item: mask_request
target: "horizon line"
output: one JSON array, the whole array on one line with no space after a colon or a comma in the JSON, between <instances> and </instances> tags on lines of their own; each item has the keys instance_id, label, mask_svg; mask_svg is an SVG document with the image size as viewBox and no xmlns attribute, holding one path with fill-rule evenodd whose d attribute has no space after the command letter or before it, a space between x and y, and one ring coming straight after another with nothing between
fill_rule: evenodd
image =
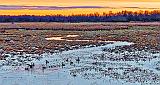
<instances>
[{"instance_id":1,"label":"horizon line","mask_svg":"<svg viewBox=\"0 0 160 85\"><path fill-rule=\"evenodd\" d=\"M0 16L36 16L34 17L39 16L96 16L94 15L98 16L96 15L100 16L104 16L112 14L111 15L111 16L116 15L122 15L126 13L127 14L134 14L132 15L137 14L137 15L141 14L145 14L149 15L158 13L159 14L160 14L160 10L150 10L152 11L148 10L141 10L135 11L121 10L123 11L112 12L114 11L104 12L103 13L95 12L86 14L86 13L73 14L69 15L59 14L53 14L39 15L33 15L35 14L31 15L29 14L15 15L8 15L10 14L6 15L0 14Z\"/></svg>"}]
</instances>

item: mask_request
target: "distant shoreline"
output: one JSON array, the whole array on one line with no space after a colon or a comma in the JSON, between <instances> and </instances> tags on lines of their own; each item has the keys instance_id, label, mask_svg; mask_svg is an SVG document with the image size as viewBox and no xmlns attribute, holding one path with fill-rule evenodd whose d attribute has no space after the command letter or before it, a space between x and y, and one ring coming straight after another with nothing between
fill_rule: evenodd
<instances>
[{"instance_id":1,"label":"distant shoreline","mask_svg":"<svg viewBox=\"0 0 160 85\"><path fill-rule=\"evenodd\" d=\"M153 21L149 22L137 21L131 21L127 22L0 22L0 24L6 23L10 24L21 23L61 23L68 24L66 23L71 24L75 24L73 23L78 24L76 23L81 24L89 24L87 23L92 24L98 24L96 23L100 24L104 24L109 23L107 24L114 23L129 23L133 24L134 23L146 23L150 24L155 23L160 23L160 21Z\"/></svg>"},{"instance_id":2,"label":"distant shoreline","mask_svg":"<svg viewBox=\"0 0 160 85\"><path fill-rule=\"evenodd\" d=\"M58 30L79 31L88 31L105 30L117 30L128 29L134 26L145 26L156 27L160 27L160 22L85 22L75 23L71 23L67 22L69 23L55 22L16 22L12 23L8 22L9 23L0 23L0 30L6 30L15 29L19 30L17 29L32 30Z\"/></svg>"}]
</instances>

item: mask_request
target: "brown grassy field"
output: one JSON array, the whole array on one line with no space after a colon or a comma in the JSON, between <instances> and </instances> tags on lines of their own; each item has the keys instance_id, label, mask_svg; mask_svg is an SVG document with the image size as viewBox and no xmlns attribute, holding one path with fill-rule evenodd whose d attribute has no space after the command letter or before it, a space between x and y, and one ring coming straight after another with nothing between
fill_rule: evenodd
<instances>
[{"instance_id":1,"label":"brown grassy field","mask_svg":"<svg viewBox=\"0 0 160 85\"><path fill-rule=\"evenodd\" d=\"M115 29L113 30L118 29L116 30L123 29L127 29L134 26L148 26L155 27L155 26L159 27L160 25L160 23L158 22L131 22L127 23L129 22L116 22L118 23L114 22L116 23L111 22L103 23L64 23L48 22L23 22L21 23L0 23L0 29L4 29L2 28L9 29L28 29L43 30L77 30L75 31L82 30L111 30Z\"/></svg>"},{"instance_id":2,"label":"brown grassy field","mask_svg":"<svg viewBox=\"0 0 160 85\"><path fill-rule=\"evenodd\" d=\"M5 50L6 51L23 51L31 53L37 53L50 52L53 50L64 48L71 46L80 45L84 45L97 44L99 40L104 41L123 41L134 42L136 47L147 47L155 49L160 50L160 24L159 22L155 22L151 23L152 22L144 23L140 23L142 22L136 23L47 23L41 22L39 23L0 23L0 48ZM45 39L49 37L53 37L53 36L63 37L64 39L73 40L75 41L57 40L47 40ZM65 37L68 35L78 35L80 36L72 37ZM93 41L76 41L76 40L91 40Z\"/></svg>"}]
</instances>

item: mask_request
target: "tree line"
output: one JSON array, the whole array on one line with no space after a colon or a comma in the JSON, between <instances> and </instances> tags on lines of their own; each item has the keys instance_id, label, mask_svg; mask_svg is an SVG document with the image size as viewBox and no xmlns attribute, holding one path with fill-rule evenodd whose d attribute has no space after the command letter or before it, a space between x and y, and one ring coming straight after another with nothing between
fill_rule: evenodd
<instances>
[{"instance_id":1,"label":"tree line","mask_svg":"<svg viewBox=\"0 0 160 85\"><path fill-rule=\"evenodd\" d=\"M4 15L0 15L0 22L125 22L136 21L149 22L160 21L160 10L148 11L135 11L137 12L128 11L124 10L126 11L122 11L120 12L114 13L111 11L108 12L110 13L106 13L100 14L96 12L97 13L85 14L81 14L71 15L67 16L59 14L55 15L35 16L37 15L22 15L16 16Z\"/></svg>"}]
</instances>

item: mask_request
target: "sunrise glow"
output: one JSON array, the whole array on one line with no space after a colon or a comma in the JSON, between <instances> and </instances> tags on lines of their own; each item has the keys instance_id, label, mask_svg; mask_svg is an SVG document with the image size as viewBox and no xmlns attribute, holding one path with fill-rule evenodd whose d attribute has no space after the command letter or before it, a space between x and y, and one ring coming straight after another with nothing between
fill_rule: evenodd
<instances>
[{"instance_id":1,"label":"sunrise glow","mask_svg":"<svg viewBox=\"0 0 160 85\"><path fill-rule=\"evenodd\" d=\"M146 10L159 10L160 6L160 0L111 0L94 0L90 1L84 0L58 0L60 1L54 0L4 0L0 0L0 15L49 15L60 14L64 15L79 14L85 14L94 13L96 12L101 13L111 11L115 12L125 10L131 11ZM53 7L63 7L61 8L54 8L53 10ZM43 7L43 8L41 7L42 5ZM96 8L97 7L99 8Z\"/></svg>"}]
</instances>

